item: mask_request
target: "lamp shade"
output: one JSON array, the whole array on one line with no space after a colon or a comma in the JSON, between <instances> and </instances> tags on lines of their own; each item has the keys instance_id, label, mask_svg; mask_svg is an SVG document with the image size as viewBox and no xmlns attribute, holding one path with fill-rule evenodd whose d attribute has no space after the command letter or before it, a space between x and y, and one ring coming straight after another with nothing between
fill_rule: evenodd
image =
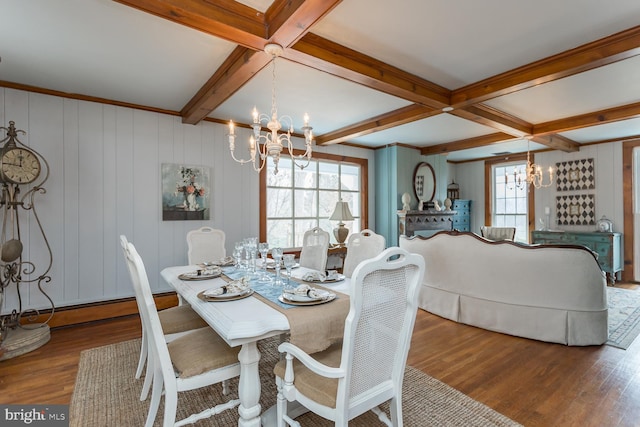
<instances>
[{"instance_id":1,"label":"lamp shade","mask_svg":"<svg viewBox=\"0 0 640 427\"><path fill-rule=\"evenodd\" d=\"M335 209L333 213L329 219L342 222L343 221L350 221L355 220L351 213L349 207L348 203L343 201L338 201L336 204Z\"/></svg>"}]
</instances>

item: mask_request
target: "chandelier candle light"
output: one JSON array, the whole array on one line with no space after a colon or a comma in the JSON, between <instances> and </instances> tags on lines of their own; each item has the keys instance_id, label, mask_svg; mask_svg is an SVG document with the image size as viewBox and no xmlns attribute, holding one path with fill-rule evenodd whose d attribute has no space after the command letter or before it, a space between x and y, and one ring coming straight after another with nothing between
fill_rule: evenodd
<instances>
[{"instance_id":1,"label":"chandelier candle light","mask_svg":"<svg viewBox=\"0 0 640 427\"><path fill-rule=\"evenodd\" d=\"M278 163L285 144L294 164L302 170L308 165L312 155L312 145L313 139L312 128L309 124L309 116L305 114L302 130L305 138L306 151L302 154L297 156L293 154L293 145L291 141L291 137L294 131L293 122L290 116L282 116L278 118L275 87L276 74L275 69L275 61L283 52L283 48L276 44L267 44L264 51L272 57L273 75L271 116L259 113L255 106L252 113L252 122L253 134L250 138L249 143L250 159L238 159L235 155L235 127L232 120L229 124L229 147L232 158L240 164L251 163L257 173L264 168L268 157L272 157L274 164L274 174L278 174ZM264 122L270 132L262 133L262 126ZM286 133L277 133L283 128L283 124L289 128Z\"/></svg>"},{"instance_id":2,"label":"chandelier candle light","mask_svg":"<svg viewBox=\"0 0 640 427\"><path fill-rule=\"evenodd\" d=\"M536 189L552 186L553 182L553 168L550 166L548 170L549 180L546 184L544 178L541 166L530 162L530 152L528 146L527 155L527 162L524 171L518 171L515 167L513 171L513 178L515 185L521 190L530 184ZM505 170L505 183L509 184L509 175Z\"/></svg>"}]
</instances>

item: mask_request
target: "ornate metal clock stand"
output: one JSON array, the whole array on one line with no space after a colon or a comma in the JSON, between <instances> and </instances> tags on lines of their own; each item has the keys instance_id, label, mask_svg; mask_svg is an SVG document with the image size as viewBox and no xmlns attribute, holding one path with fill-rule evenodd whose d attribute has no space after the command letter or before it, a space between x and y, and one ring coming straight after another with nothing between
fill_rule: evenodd
<instances>
[{"instance_id":1,"label":"ornate metal clock stand","mask_svg":"<svg viewBox=\"0 0 640 427\"><path fill-rule=\"evenodd\" d=\"M18 307L8 313L0 316L0 360L11 358L34 350L49 341L50 335L48 323L54 315L55 304L43 289L43 285L52 281L49 275L52 265L52 252L35 208L35 195L47 193L43 186L49 175L49 166L45 159L33 149L27 147L17 139L18 134L27 134L23 130L15 130L15 123L10 120L8 128L0 127L8 136L0 142L5 145L0 148L0 179L1 191L0 202L1 222L0 245L0 309L6 313L5 297L11 285L15 283ZM37 242L38 229L43 241L41 248L46 248L49 260L42 272L38 273L34 262L23 260L23 244L21 240L20 215L21 210L32 212L37 228L31 226L29 242ZM49 302L51 307L48 317L36 309L23 309L21 285L36 284L39 292L43 294ZM20 186L33 185L25 191Z\"/></svg>"}]
</instances>

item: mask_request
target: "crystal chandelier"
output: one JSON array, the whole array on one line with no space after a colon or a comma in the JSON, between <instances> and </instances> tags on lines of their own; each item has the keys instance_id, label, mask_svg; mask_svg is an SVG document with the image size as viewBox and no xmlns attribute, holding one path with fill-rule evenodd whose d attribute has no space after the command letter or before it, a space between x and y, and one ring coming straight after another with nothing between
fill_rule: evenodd
<instances>
[{"instance_id":1,"label":"crystal chandelier","mask_svg":"<svg viewBox=\"0 0 640 427\"><path fill-rule=\"evenodd\" d=\"M513 184L509 187L509 175L505 170L505 182L511 190L515 187L523 191L528 185L532 185L536 189L552 186L553 182L553 168L549 166L548 173L548 182L545 181L545 177L543 174L541 166L530 162L530 156L529 145L528 143L527 152L527 161L524 171L519 171L514 167L513 174Z\"/></svg>"},{"instance_id":2,"label":"crystal chandelier","mask_svg":"<svg viewBox=\"0 0 640 427\"><path fill-rule=\"evenodd\" d=\"M276 76L275 61L283 52L283 48L276 44L267 44L264 51L272 57L272 96L271 115L260 114L255 106L252 113L253 119L252 125L253 131L249 141L250 159L238 159L235 155L235 132L233 120L229 124L229 147L232 158L240 164L251 163L255 172L260 172L264 167L269 156L273 159L275 169L274 174L278 174L278 163L285 145L294 164L303 170L309 164L312 154L312 145L313 139L312 128L309 124L309 116L305 113L303 129L305 139L306 151L300 155L294 155L291 137L294 131L293 122L290 116L282 116L278 118L275 86ZM285 133L277 133L282 129L284 124L289 128ZM263 122L269 131L262 132Z\"/></svg>"}]
</instances>

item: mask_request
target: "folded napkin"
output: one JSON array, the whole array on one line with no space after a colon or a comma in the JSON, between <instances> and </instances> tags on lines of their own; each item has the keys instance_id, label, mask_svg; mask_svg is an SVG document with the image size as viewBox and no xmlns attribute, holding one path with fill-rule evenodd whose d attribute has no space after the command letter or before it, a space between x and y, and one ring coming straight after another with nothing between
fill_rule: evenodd
<instances>
[{"instance_id":1,"label":"folded napkin","mask_svg":"<svg viewBox=\"0 0 640 427\"><path fill-rule=\"evenodd\" d=\"M198 276L209 276L220 275L221 273L221 268L217 266L213 266L209 265L197 270L195 273Z\"/></svg>"},{"instance_id":2,"label":"folded napkin","mask_svg":"<svg viewBox=\"0 0 640 427\"><path fill-rule=\"evenodd\" d=\"M314 271L306 273L303 277L302 280L306 281L323 282L326 278L325 274L319 271Z\"/></svg>"},{"instance_id":3,"label":"folded napkin","mask_svg":"<svg viewBox=\"0 0 640 427\"><path fill-rule=\"evenodd\" d=\"M326 275L326 280L333 280L338 278L339 276L339 274L337 270L327 270Z\"/></svg>"},{"instance_id":4,"label":"folded napkin","mask_svg":"<svg viewBox=\"0 0 640 427\"><path fill-rule=\"evenodd\" d=\"M239 294L249 289L249 282L247 278L243 277L241 279L230 282L223 286L218 288L207 290L202 294L205 296L218 296L226 294Z\"/></svg>"},{"instance_id":5,"label":"folded napkin","mask_svg":"<svg viewBox=\"0 0 640 427\"><path fill-rule=\"evenodd\" d=\"M220 259L217 263L218 265L223 266L227 266L235 264L235 259L231 256L227 256L225 257Z\"/></svg>"},{"instance_id":6,"label":"folded napkin","mask_svg":"<svg viewBox=\"0 0 640 427\"><path fill-rule=\"evenodd\" d=\"M299 285L299 286L292 290L292 294L293 293L300 296L305 296L314 299L322 298L324 296L324 292L323 292L304 284Z\"/></svg>"}]
</instances>

